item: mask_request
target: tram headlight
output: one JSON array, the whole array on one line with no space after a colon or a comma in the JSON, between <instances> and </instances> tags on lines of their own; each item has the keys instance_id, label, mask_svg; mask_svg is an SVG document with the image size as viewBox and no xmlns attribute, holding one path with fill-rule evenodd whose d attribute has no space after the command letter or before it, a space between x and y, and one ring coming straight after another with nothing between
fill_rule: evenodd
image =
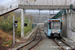
<instances>
[{"instance_id":1,"label":"tram headlight","mask_svg":"<svg viewBox=\"0 0 75 50\"><path fill-rule=\"evenodd\" d=\"M59 33L61 32L56 32Z\"/></svg>"},{"instance_id":2,"label":"tram headlight","mask_svg":"<svg viewBox=\"0 0 75 50\"><path fill-rule=\"evenodd\" d=\"M54 33L56 32L51 32Z\"/></svg>"}]
</instances>

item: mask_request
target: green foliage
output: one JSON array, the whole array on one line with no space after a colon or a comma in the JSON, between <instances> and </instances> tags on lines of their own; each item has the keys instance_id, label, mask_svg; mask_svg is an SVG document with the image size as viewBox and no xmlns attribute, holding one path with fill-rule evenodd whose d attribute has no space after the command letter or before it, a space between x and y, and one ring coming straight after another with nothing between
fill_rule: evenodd
<instances>
[{"instance_id":1,"label":"green foliage","mask_svg":"<svg viewBox=\"0 0 75 50\"><path fill-rule=\"evenodd\" d=\"M3 30L3 31L8 33L12 31L13 31L13 13L14 15L16 14L12 12L12 13L9 13L8 15L0 17L0 29ZM20 38L21 36L21 17L19 16L20 17L15 17L15 21L16 19L18 21L17 25L18 23L18 27L15 28L15 32L16 36ZM32 28L32 23L30 21L30 25L29 27L29 22L28 24L29 20L25 18L25 19L24 23L27 23L27 27L24 27L25 30L24 31L26 36L26 32L27 34ZM10 33L12 34L14 32ZM27 15L27 17L28 17L28 16ZM25 21L26 21L27 22L25 22Z\"/></svg>"},{"instance_id":2,"label":"green foliage","mask_svg":"<svg viewBox=\"0 0 75 50\"><path fill-rule=\"evenodd\" d=\"M25 30L24 31L26 36L26 32L27 34L30 30L31 32L32 26L25 27Z\"/></svg>"},{"instance_id":3,"label":"green foliage","mask_svg":"<svg viewBox=\"0 0 75 50\"><path fill-rule=\"evenodd\" d=\"M28 19L25 19L26 22L23 23L27 23L27 27L24 27L25 36L32 28L32 23L30 21L30 27L29 25L28 21L29 23ZM19 18L18 23L18 27L16 29L16 35L19 37L21 37L21 18Z\"/></svg>"},{"instance_id":4,"label":"green foliage","mask_svg":"<svg viewBox=\"0 0 75 50\"><path fill-rule=\"evenodd\" d=\"M7 21L9 20L4 20L6 21L0 22L0 27L1 25L0 29L1 29L6 32L9 32L13 30L13 23L9 22Z\"/></svg>"},{"instance_id":5,"label":"green foliage","mask_svg":"<svg viewBox=\"0 0 75 50\"><path fill-rule=\"evenodd\" d=\"M12 40L9 41L5 42L4 42L1 44L5 47L10 47L12 44Z\"/></svg>"},{"instance_id":6,"label":"green foliage","mask_svg":"<svg viewBox=\"0 0 75 50\"><path fill-rule=\"evenodd\" d=\"M4 45L6 45L6 42L1 43Z\"/></svg>"}]
</instances>

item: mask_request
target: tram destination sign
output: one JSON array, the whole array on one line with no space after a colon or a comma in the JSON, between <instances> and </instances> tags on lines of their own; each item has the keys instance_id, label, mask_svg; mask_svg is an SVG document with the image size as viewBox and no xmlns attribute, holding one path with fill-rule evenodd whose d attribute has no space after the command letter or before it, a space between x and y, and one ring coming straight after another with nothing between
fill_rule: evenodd
<instances>
[{"instance_id":1,"label":"tram destination sign","mask_svg":"<svg viewBox=\"0 0 75 50\"><path fill-rule=\"evenodd\" d=\"M60 22L60 20L52 20L52 22Z\"/></svg>"}]
</instances>

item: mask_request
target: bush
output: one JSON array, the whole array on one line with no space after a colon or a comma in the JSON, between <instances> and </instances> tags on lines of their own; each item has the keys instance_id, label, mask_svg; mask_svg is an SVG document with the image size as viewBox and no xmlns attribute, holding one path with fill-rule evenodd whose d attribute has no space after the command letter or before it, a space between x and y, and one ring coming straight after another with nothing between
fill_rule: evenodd
<instances>
[{"instance_id":1,"label":"bush","mask_svg":"<svg viewBox=\"0 0 75 50\"><path fill-rule=\"evenodd\" d=\"M2 20L0 22L0 29L1 29L5 32L9 33L9 32L13 31L13 21L11 16L8 16L7 19L4 20L2 16ZM21 18L19 17L17 18L18 22L18 24L17 22L18 26L19 27L15 28L15 32L16 36L21 37ZM32 28L32 23L30 21L30 27L28 24L27 28L26 26L24 31L26 36L26 32L27 34ZM25 19L26 22L25 23L29 24L28 21L29 23L28 19ZM0 19L1 19L1 18L0 17ZM15 18L15 20L16 20L16 19Z\"/></svg>"},{"instance_id":2,"label":"bush","mask_svg":"<svg viewBox=\"0 0 75 50\"><path fill-rule=\"evenodd\" d=\"M2 43L2 46L6 47L10 47L12 44L12 40L5 42Z\"/></svg>"},{"instance_id":3,"label":"bush","mask_svg":"<svg viewBox=\"0 0 75 50\"><path fill-rule=\"evenodd\" d=\"M3 24L4 23L0 24L1 28L0 29L1 29L6 32L9 32L13 30L13 24L11 22L9 25L5 23Z\"/></svg>"},{"instance_id":4,"label":"bush","mask_svg":"<svg viewBox=\"0 0 75 50\"><path fill-rule=\"evenodd\" d=\"M16 36L21 37L21 31L16 31Z\"/></svg>"}]
</instances>

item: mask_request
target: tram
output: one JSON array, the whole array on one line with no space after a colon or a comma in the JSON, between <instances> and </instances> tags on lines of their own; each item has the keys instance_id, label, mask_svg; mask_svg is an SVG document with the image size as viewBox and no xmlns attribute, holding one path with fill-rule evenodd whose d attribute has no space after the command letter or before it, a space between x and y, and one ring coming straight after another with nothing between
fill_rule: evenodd
<instances>
[{"instance_id":1,"label":"tram","mask_svg":"<svg viewBox=\"0 0 75 50\"><path fill-rule=\"evenodd\" d=\"M62 36L62 20L60 19L49 19L45 21L44 24L44 32L45 32L47 36L57 38L61 38Z\"/></svg>"}]
</instances>

